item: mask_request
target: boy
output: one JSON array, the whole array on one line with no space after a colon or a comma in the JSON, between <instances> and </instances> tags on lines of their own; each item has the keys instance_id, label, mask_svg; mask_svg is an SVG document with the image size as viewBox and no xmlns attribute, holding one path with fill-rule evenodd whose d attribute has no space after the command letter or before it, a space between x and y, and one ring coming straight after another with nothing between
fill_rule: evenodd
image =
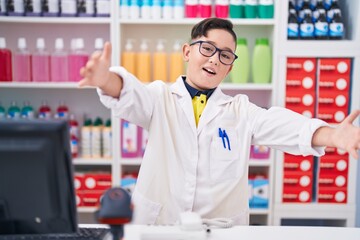
<instances>
[{"instance_id":1,"label":"boy","mask_svg":"<svg viewBox=\"0 0 360 240\"><path fill-rule=\"evenodd\" d=\"M248 224L248 163L251 144L264 145L293 154L318 156L324 154L324 146L335 146L346 150L358 159L357 151L360 147L360 129L352 125L352 121L359 115L360 111L353 112L336 128L331 128L323 121L316 119L309 119L301 115L283 108L274 107L267 110L250 103L247 96L239 95L232 97L224 94L218 86L230 71L235 60L236 37L230 20L211 18L202 21L193 27L191 34L191 42L183 45L183 58L188 64L186 76L180 76L174 84L170 86L159 80L145 85L121 67L112 67L109 72L111 47L107 42L102 53L95 53L81 72L84 78L78 85L83 86L88 85L98 87L98 93L103 104L112 109L115 116L122 118L142 127L149 131L148 143L141 166L136 187L131 198L135 206L134 222L138 224L173 224L179 221L179 213L189 211L198 212L202 218L229 218L236 224Z\"/></svg>"}]
</instances>

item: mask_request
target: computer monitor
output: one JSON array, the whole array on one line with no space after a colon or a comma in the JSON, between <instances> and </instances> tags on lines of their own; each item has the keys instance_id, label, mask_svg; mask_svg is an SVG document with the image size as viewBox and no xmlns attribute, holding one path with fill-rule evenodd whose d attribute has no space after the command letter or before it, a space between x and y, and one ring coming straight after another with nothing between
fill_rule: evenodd
<instances>
[{"instance_id":1,"label":"computer monitor","mask_svg":"<svg viewBox=\"0 0 360 240\"><path fill-rule=\"evenodd\" d=\"M49 121L39 120L0 120L0 234L24 234L47 233L69 233L77 231L76 207L69 139L69 127L66 121L60 120Z\"/></svg>"}]
</instances>

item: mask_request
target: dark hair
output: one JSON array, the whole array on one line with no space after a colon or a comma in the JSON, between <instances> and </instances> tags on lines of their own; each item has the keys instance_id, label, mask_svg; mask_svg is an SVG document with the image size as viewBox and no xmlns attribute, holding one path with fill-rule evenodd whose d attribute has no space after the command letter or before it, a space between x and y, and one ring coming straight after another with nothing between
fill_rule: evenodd
<instances>
[{"instance_id":1,"label":"dark hair","mask_svg":"<svg viewBox=\"0 0 360 240\"><path fill-rule=\"evenodd\" d=\"M191 39L195 39L199 37L204 36L206 37L208 32L213 29L222 29L230 33L233 36L235 43L237 39L236 33L233 30L233 26L232 22L226 19L218 18L206 18L200 22L195 25L192 29L191 34Z\"/></svg>"}]
</instances>

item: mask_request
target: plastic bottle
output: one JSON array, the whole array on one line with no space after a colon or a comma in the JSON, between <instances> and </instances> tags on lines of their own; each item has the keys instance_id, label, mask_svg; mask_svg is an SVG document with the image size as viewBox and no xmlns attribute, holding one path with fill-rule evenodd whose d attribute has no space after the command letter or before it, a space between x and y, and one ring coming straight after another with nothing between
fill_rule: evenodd
<instances>
[{"instance_id":1,"label":"plastic bottle","mask_svg":"<svg viewBox=\"0 0 360 240\"><path fill-rule=\"evenodd\" d=\"M139 155L139 143L141 135L140 134L136 125L128 122L124 120L121 120L121 151L122 157L129 158L138 157Z\"/></svg>"},{"instance_id":2,"label":"plastic bottle","mask_svg":"<svg viewBox=\"0 0 360 240\"><path fill-rule=\"evenodd\" d=\"M156 51L153 55L153 80L162 80L166 82L168 81L167 73L168 67L167 53L164 50L164 41L163 39L159 39L156 47Z\"/></svg>"},{"instance_id":3,"label":"plastic bottle","mask_svg":"<svg viewBox=\"0 0 360 240\"><path fill-rule=\"evenodd\" d=\"M126 40L125 49L121 55L121 64L126 70L134 75L136 74L136 54L134 50L133 49L133 39L128 39Z\"/></svg>"},{"instance_id":4,"label":"plastic bottle","mask_svg":"<svg viewBox=\"0 0 360 240\"><path fill-rule=\"evenodd\" d=\"M324 0L324 8L327 10L329 10L333 1L334 0Z\"/></svg>"},{"instance_id":5,"label":"plastic bottle","mask_svg":"<svg viewBox=\"0 0 360 240\"><path fill-rule=\"evenodd\" d=\"M8 15L11 16L24 16L25 14L25 1L23 0L8 0L6 4L7 4Z\"/></svg>"},{"instance_id":6,"label":"plastic bottle","mask_svg":"<svg viewBox=\"0 0 360 240\"><path fill-rule=\"evenodd\" d=\"M81 17L94 17L95 15L95 11L96 1L94 0L78 0L77 7L78 16Z\"/></svg>"},{"instance_id":7,"label":"plastic bottle","mask_svg":"<svg viewBox=\"0 0 360 240\"><path fill-rule=\"evenodd\" d=\"M212 1L210 0L199 0L199 13L201 18L208 18L212 16Z\"/></svg>"},{"instance_id":8,"label":"plastic bottle","mask_svg":"<svg viewBox=\"0 0 360 240\"><path fill-rule=\"evenodd\" d=\"M109 119L107 119L104 127L103 128L102 134L103 144L103 151L102 149L103 154L103 158L108 158L106 159L112 158L112 135L111 120Z\"/></svg>"},{"instance_id":9,"label":"plastic bottle","mask_svg":"<svg viewBox=\"0 0 360 240\"><path fill-rule=\"evenodd\" d=\"M174 0L174 19L183 19L184 17L184 1L182 0Z\"/></svg>"},{"instance_id":10,"label":"plastic bottle","mask_svg":"<svg viewBox=\"0 0 360 240\"><path fill-rule=\"evenodd\" d=\"M163 0L162 13L162 18L165 19L173 19L173 0Z\"/></svg>"},{"instance_id":11,"label":"plastic bottle","mask_svg":"<svg viewBox=\"0 0 360 240\"><path fill-rule=\"evenodd\" d=\"M247 44L247 40L244 38L239 38L237 41L237 45L235 54L238 56L238 60L237 60L233 63L233 67L230 73L231 81L234 83L246 83L249 81L250 67L250 59L249 50Z\"/></svg>"},{"instance_id":12,"label":"plastic bottle","mask_svg":"<svg viewBox=\"0 0 360 240\"><path fill-rule=\"evenodd\" d=\"M256 43L254 48L252 60L252 74L253 82L256 83L270 83L271 79L272 60L271 59L271 50L269 44L269 42L267 38L258 38L260 39L256 39Z\"/></svg>"},{"instance_id":13,"label":"plastic bottle","mask_svg":"<svg viewBox=\"0 0 360 240\"><path fill-rule=\"evenodd\" d=\"M42 0L27 0L29 1L24 1L25 16L41 16L42 14Z\"/></svg>"},{"instance_id":14,"label":"plastic bottle","mask_svg":"<svg viewBox=\"0 0 360 240\"><path fill-rule=\"evenodd\" d=\"M318 0L314 10L312 14L312 19L314 23L316 22L320 15L320 13L323 13L325 16L325 21L326 19L326 11L323 4L323 0Z\"/></svg>"},{"instance_id":15,"label":"plastic bottle","mask_svg":"<svg viewBox=\"0 0 360 240\"><path fill-rule=\"evenodd\" d=\"M43 119L47 120L51 119L52 115L51 109L46 100L43 100L40 107L38 111L38 117L39 119Z\"/></svg>"},{"instance_id":16,"label":"plastic bottle","mask_svg":"<svg viewBox=\"0 0 360 240\"><path fill-rule=\"evenodd\" d=\"M8 15L7 7L6 4L7 6L6 2L7 4L6 0L0 0L0 16L4 16Z\"/></svg>"},{"instance_id":17,"label":"plastic bottle","mask_svg":"<svg viewBox=\"0 0 360 240\"><path fill-rule=\"evenodd\" d=\"M48 17L58 17L60 14L60 0L45 0L43 1L42 2L42 15Z\"/></svg>"},{"instance_id":18,"label":"plastic bottle","mask_svg":"<svg viewBox=\"0 0 360 240\"><path fill-rule=\"evenodd\" d=\"M147 40L143 39L141 44L140 47L140 51L137 55L136 60L136 76L143 82L150 82L151 80L151 69L150 71L151 57L149 50L148 52L148 47Z\"/></svg>"},{"instance_id":19,"label":"plastic bottle","mask_svg":"<svg viewBox=\"0 0 360 240\"><path fill-rule=\"evenodd\" d=\"M85 158L91 158L92 154L92 146L91 142L92 138L92 120L89 118L85 118L83 125L81 129L81 149L82 157Z\"/></svg>"},{"instance_id":20,"label":"plastic bottle","mask_svg":"<svg viewBox=\"0 0 360 240\"><path fill-rule=\"evenodd\" d=\"M162 17L162 11L161 0L152 0L151 17L154 19L161 19Z\"/></svg>"},{"instance_id":21,"label":"plastic bottle","mask_svg":"<svg viewBox=\"0 0 360 240\"><path fill-rule=\"evenodd\" d=\"M121 0L120 3L120 15L121 19L128 19L130 17L129 10L130 4L129 6L129 1L127 0ZM144 2L147 1L147 2L151 0L144 0Z\"/></svg>"},{"instance_id":22,"label":"plastic bottle","mask_svg":"<svg viewBox=\"0 0 360 240\"><path fill-rule=\"evenodd\" d=\"M295 9L291 9L289 10L288 23L288 27L287 25L288 31L287 33L288 39L297 39L299 36L299 25L297 20L298 18L296 14L296 13Z\"/></svg>"},{"instance_id":23,"label":"plastic bottle","mask_svg":"<svg viewBox=\"0 0 360 240\"><path fill-rule=\"evenodd\" d=\"M331 23L334 17L335 13L339 13L339 11L341 16L341 10L338 3L338 0L332 0L331 6L329 10L327 11L327 15L326 17L328 22Z\"/></svg>"},{"instance_id":24,"label":"plastic bottle","mask_svg":"<svg viewBox=\"0 0 360 240\"><path fill-rule=\"evenodd\" d=\"M259 18L268 19L273 18L274 16L274 1L272 0L259 0L258 9L258 14Z\"/></svg>"},{"instance_id":25,"label":"plastic bottle","mask_svg":"<svg viewBox=\"0 0 360 240\"><path fill-rule=\"evenodd\" d=\"M335 12L332 20L330 24L329 25L329 35L330 39L342 39L344 36L344 27L340 12Z\"/></svg>"},{"instance_id":26,"label":"plastic bottle","mask_svg":"<svg viewBox=\"0 0 360 240\"><path fill-rule=\"evenodd\" d=\"M171 82L175 82L178 77L183 74L184 74L184 66L183 57L181 49L181 40L178 40L174 42L172 54L171 52L170 57L170 62L169 81Z\"/></svg>"},{"instance_id":27,"label":"plastic bottle","mask_svg":"<svg viewBox=\"0 0 360 240\"><path fill-rule=\"evenodd\" d=\"M55 118L64 119L68 119L69 117L69 110L67 106L64 101L60 101L57 108Z\"/></svg>"},{"instance_id":28,"label":"plastic bottle","mask_svg":"<svg viewBox=\"0 0 360 240\"><path fill-rule=\"evenodd\" d=\"M72 135L76 137L77 138L79 138L79 124L77 120L76 119L75 114L71 113L73 114L70 114L69 121L69 129L70 135Z\"/></svg>"},{"instance_id":29,"label":"plastic bottle","mask_svg":"<svg viewBox=\"0 0 360 240\"><path fill-rule=\"evenodd\" d=\"M307 12L306 12L304 16L304 18L300 24L300 33L299 31L300 38L305 39L313 39L314 37L314 25L311 18L311 13Z\"/></svg>"},{"instance_id":30,"label":"plastic bottle","mask_svg":"<svg viewBox=\"0 0 360 240\"><path fill-rule=\"evenodd\" d=\"M33 107L31 106L29 101L25 101L24 104L23 108L21 110L21 118L30 119L34 119L35 117L35 115Z\"/></svg>"},{"instance_id":31,"label":"plastic bottle","mask_svg":"<svg viewBox=\"0 0 360 240\"><path fill-rule=\"evenodd\" d=\"M151 17L151 13L152 1L150 0L143 0L142 3L140 10L140 15L142 19L150 19Z\"/></svg>"},{"instance_id":32,"label":"plastic bottle","mask_svg":"<svg viewBox=\"0 0 360 240\"><path fill-rule=\"evenodd\" d=\"M77 0L61 0L61 16L64 17L73 17L77 16Z\"/></svg>"},{"instance_id":33,"label":"plastic bottle","mask_svg":"<svg viewBox=\"0 0 360 240\"><path fill-rule=\"evenodd\" d=\"M227 18L229 15L229 0L215 0L215 16L219 18Z\"/></svg>"},{"instance_id":34,"label":"plastic bottle","mask_svg":"<svg viewBox=\"0 0 360 240\"><path fill-rule=\"evenodd\" d=\"M5 38L0 37L0 82L10 82L13 80L12 75L12 53L10 49L6 48L6 42Z\"/></svg>"},{"instance_id":35,"label":"plastic bottle","mask_svg":"<svg viewBox=\"0 0 360 240\"><path fill-rule=\"evenodd\" d=\"M92 158L101 158L102 156L102 136L103 120L99 117L98 116L95 120L93 125L92 128L91 140Z\"/></svg>"},{"instance_id":36,"label":"plastic bottle","mask_svg":"<svg viewBox=\"0 0 360 240\"><path fill-rule=\"evenodd\" d=\"M6 113L5 109L2 105L0 101L0 120L7 118L6 117Z\"/></svg>"},{"instance_id":37,"label":"plastic bottle","mask_svg":"<svg viewBox=\"0 0 360 240\"><path fill-rule=\"evenodd\" d=\"M198 4L199 4L198 0L185 0L185 16L188 18L196 18L198 15Z\"/></svg>"},{"instance_id":38,"label":"plastic bottle","mask_svg":"<svg viewBox=\"0 0 360 240\"><path fill-rule=\"evenodd\" d=\"M298 17L299 18L298 21L299 22L301 23L304 19L306 14L309 14L311 18L312 16L312 11L310 7L310 0L304 0L303 3L303 5L301 9L299 10Z\"/></svg>"},{"instance_id":39,"label":"plastic bottle","mask_svg":"<svg viewBox=\"0 0 360 240\"><path fill-rule=\"evenodd\" d=\"M257 16L257 0L245 0L245 17L248 18L256 18Z\"/></svg>"},{"instance_id":40,"label":"plastic bottle","mask_svg":"<svg viewBox=\"0 0 360 240\"><path fill-rule=\"evenodd\" d=\"M16 53L15 51L14 58L14 66L13 64L14 70L14 81L21 82L30 82L32 74L31 73L31 55L28 49L27 48L26 39L24 38L19 38L18 41L18 49Z\"/></svg>"},{"instance_id":41,"label":"plastic bottle","mask_svg":"<svg viewBox=\"0 0 360 240\"><path fill-rule=\"evenodd\" d=\"M140 7L138 1L139 0L130 0L129 10L130 14L130 19L139 19L140 17Z\"/></svg>"},{"instance_id":42,"label":"plastic bottle","mask_svg":"<svg viewBox=\"0 0 360 240\"><path fill-rule=\"evenodd\" d=\"M96 5L96 16L99 17L110 17L110 0L97 0Z\"/></svg>"},{"instance_id":43,"label":"plastic bottle","mask_svg":"<svg viewBox=\"0 0 360 240\"><path fill-rule=\"evenodd\" d=\"M20 108L18 106L16 101L12 101L7 113L7 118L15 120L16 119L20 119L21 113Z\"/></svg>"},{"instance_id":44,"label":"plastic bottle","mask_svg":"<svg viewBox=\"0 0 360 240\"><path fill-rule=\"evenodd\" d=\"M314 35L316 39L327 39L329 34L329 25L327 21L326 22L325 10L323 11L319 11L319 15L316 20L314 24Z\"/></svg>"},{"instance_id":45,"label":"plastic bottle","mask_svg":"<svg viewBox=\"0 0 360 240\"><path fill-rule=\"evenodd\" d=\"M230 0L230 5L229 10L230 18L244 18L245 16L245 6L243 0Z\"/></svg>"},{"instance_id":46,"label":"plastic bottle","mask_svg":"<svg viewBox=\"0 0 360 240\"><path fill-rule=\"evenodd\" d=\"M104 42L103 38L96 38L94 42L94 50L97 51L103 51Z\"/></svg>"},{"instance_id":47,"label":"plastic bottle","mask_svg":"<svg viewBox=\"0 0 360 240\"><path fill-rule=\"evenodd\" d=\"M69 81L73 82L77 82L81 80L82 78L80 74L80 69L84 66L85 66L88 60L88 53L85 52L84 47L84 40L81 38L79 38L74 41L74 47L73 51L69 54L68 58L69 68L68 66L69 72Z\"/></svg>"},{"instance_id":48,"label":"plastic bottle","mask_svg":"<svg viewBox=\"0 0 360 240\"><path fill-rule=\"evenodd\" d=\"M45 42L43 38L38 38L36 44L36 51L33 53L32 58L32 80L35 82L46 82L50 81L50 55L45 46Z\"/></svg>"},{"instance_id":49,"label":"plastic bottle","mask_svg":"<svg viewBox=\"0 0 360 240\"><path fill-rule=\"evenodd\" d=\"M69 81L68 66L68 54L64 49L64 43L62 38L57 38L55 41L55 48L54 52L50 55L50 80L53 82L65 82Z\"/></svg>"}]
</instances>

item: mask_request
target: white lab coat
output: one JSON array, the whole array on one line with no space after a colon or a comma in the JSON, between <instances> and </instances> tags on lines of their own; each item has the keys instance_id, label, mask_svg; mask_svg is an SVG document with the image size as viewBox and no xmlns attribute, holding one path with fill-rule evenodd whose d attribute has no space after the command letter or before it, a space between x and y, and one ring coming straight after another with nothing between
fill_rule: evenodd
<instances>
[{"instance_id":1,"label":"white lab coat","mask_svg":"<svg viewBox=\"0 0 360 240\"><path fill-rule=\"evenodd\" d=\"M133 222L139 224L174 224L178 222L180 213L186 211L198 212L202 218L230 218L237 224L245 225L249 223L248 194L248 170L250 147L252 143L267 146L294 154L311 155L324 155L324 148L312 148L311 143L312 135L316 129L327 124L321 120L309 119L297 113L278 107L274 107L267 110L250 103L247 95L238 95L234 97L226 95L218 87L208 100L197 127L195 121L191 98L180 76L171 86L161 81L155 81L149 84L144 84L139 81L122 67L113 67L109 70L118 73L124 80L123 87L119 100L105 95L98 89L101 102L107 107L112 109L115 116L127 120L149 130L148 143L141 166L136 186L132 198L135 208ZM224 146L223 140L219 135L219 128L226 130L232 150Z\"/></svg>"}]
</instances>

